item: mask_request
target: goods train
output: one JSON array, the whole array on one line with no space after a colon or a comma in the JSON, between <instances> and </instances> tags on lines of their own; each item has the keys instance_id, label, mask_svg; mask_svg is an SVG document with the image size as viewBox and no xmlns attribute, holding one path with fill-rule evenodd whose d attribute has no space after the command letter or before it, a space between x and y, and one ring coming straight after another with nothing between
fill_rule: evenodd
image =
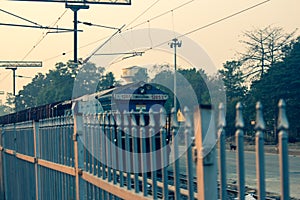
<instances>
[{"instance_id":1,"label":"goods train","mask_svg":"<svg viewBox=\"0 0 300 200\"><path fill-rule=\"evenodd\" d=\"M76 99L52 103L45 105L30 108L0 117L0 124L6 124L32 120L39 120L41 119L71 114L72 110L72 104L75 102L80 102L80 112L85 113L100 113L106 111L120 111L121 113L126 110L129 111L142 111L147 112L151 108L155 111L159 111L160 107L164 105L168 98L168 94L160 89L159 85L150 84L143 82L139 82L127 84L122 86L114 87L92 94L88 94L77 98Z\"/></svg>"}]
</instances>

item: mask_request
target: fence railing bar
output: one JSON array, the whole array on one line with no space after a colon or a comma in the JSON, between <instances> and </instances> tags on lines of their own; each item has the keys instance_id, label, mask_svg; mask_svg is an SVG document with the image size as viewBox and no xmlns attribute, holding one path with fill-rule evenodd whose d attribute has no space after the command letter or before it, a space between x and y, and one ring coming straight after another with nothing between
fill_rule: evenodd
<instances>
[{"instance_id":1,"label":"fence railing bar","mask_svg":"<svg viewBox=\"0 0 300 200\"><path fill-rule=\"evenodd\" d=\"M123 118L124 116L123 122L125 138L125 151L126 149L125 156L125 163L127 174L126 178L127 185L127 189L130 190L131 190L131 179L130 175L131 169L131 165L130 160L131 162L130 153L130 139L129 134L130 136L129 123L129 113L126 111L123 112Z\"/></svg>"},{"instance_id":2,"label":"fence railing bar","mask_svg":"<svg viewBox=\"0 0 300 200\"><path fill-rule=\"evenodd\" d=\"M161 107L159 115L160 113L160 141L162 145L161 151L162 159L161 157L162 167L162 192L164 200L169 198L168 195L169 194L168 187L168 173L167 171L168 161L169 163L168 158L167 149L169 144L167 144L167 133L165 128L166 124L166 114L164 109L162 108Z\"/></svg>"},{"instance_id":3,"label":"fence railing bar","mask_svg":"<svg viewBox=\"0 0 300 200\"><path fill-rule=\"evenodd\" d=\"M124 168L124 164L122 152L123 152L122 149L122 123L121 114L118 110L115 115L117 128L117 134L118 140L117 138L118 146L118 166L120 170L119 178L120 186L123 187L124 185L124 179L123 174Z\"/></svg>"},{"instance_id":4,"label":"fence railing bar","mask_svg":"<svg viewBox=\"0 0 300 200\"><path fill-rule=\"evenodd\" d=\"M153 199L157 199L157 172L156 153L156 135L155 128L154 130L155 124L154 113L152 109L150 109L149 114L149 124L150 130L149 128L150 146L151 147L150 150L151 154L150 158L151 166L151 177L153 181L152 188L152 193ZM160 145L159 149L161 147Z\"/></svg>"},{"instance_id":5,"label":"fence railing bar","mask_svg":"<svg viewBox=\"0 0 300 200\"><path fill-rule=\"evenodd\" d=\"M139 188L139 165L140 161L138 151L138 140L137 125L135 117L133 113L133 111L130 112L131 116L131 130L133 146L133 153L134 151L133 158L134 163L133 161L134 178L133 176L135 192L137 193L140 191Z\"/></svg>"},{"instance_id":6,"label":"fence railing bar","mask_svg":"<svg viewBox=\"0 0 300 200\"><path fill-rule=\"evenodd\" d=\"M124 199L152 199L142 195L141 193L136 193L130 190L128 190L125 188L119 186L118 184L114 185L113 183L102 180L92 175L87 172L83 172L81 178L86 181L106 191L113 191L113 194L118 197ZM105 199L107 199L106 197Z\"/></svg>"},{"instance_id":7,"label":"fence railing bar","mask_svg":"<svg viewBox=\"0 0 300 200\"><path fill-rule=\"evenodd\" d=\"M142 181L142 191L144 196L146 196L148 195L147 186L147 174L148 170L147 165L147 156L145 156L146 154L146 140L147 134L146 136L145 124L144 115L141 111L140 113L139 116L140 122L139 120L140 131L141 155L142 155L141 157Z\"/></svg>"},{"instance_id":8,"label":"fence railing bar","mask_svg":"<svg viewBox=\"0 0 300 200\"><path fill-rule=\"evenodd\" d=\"M111 128L110 126L111 140L110 139L111 147L111 154L112 160L113 176L113 183L116 184L117 182L116 170L117 166L117 162L116 158L117 160L116 151L116 146L117 142L116 141L115 124L115 120L113 115L111 112L110 117L110 124Z\"/></svg>"},{"instance_id":9,"label":"fence railing bar","mask_svg":"<svg viewBox=\"0 0 300 200\"><path fill-rule=\"evenodd\" d=\"M242 112L242 104L239 102L236 106L236 121L235 125L237 130L236 131L235 136L237 149L236 154L237 160L236 158L237 171L237 175L238 181L237 179L238 187L238 192L239 190L238 196L239 200L244 200L245 198L245 182L244 153L244 130L243 132L244 124Z\"/></svg>"},{"instance_id":10,"label":"fence railing bar","mask_svg":"<svg viewBox=\"0 0 300 200\"><path fill-rule=\"evenodd\" d=\"M178 128L177 113L175 109L176 108L172 108L171 112L172 118L171 116L172 123L171 121L172 128L171 135L172 133L172 138L173 156L174 161L173 163L174 181L175 191L174 193L175 199L180 199L180 192L179 171L179 161L178 142L178 138L179 136L177 134Z\"/></svg>"},{"instance_id":11,"label":"fence railing bar","mask_svg":"<svg viewBox=\"0 0 300 200\"><path fill-rule=\"evenodd\" d=\"M72 167L67 166L59 164L49 161L41 159L38 159L37 161L38 165L42 166L48 169L50 169L67 174L72 176L76 176L76 172L74 168Z\"/></svg>"},{"instance_id":12,"label":"fence railing bar","mask_svg":"<svg viewBox=\"0 0 300 200\"><path fill-rule=\"evenodd\" d=\"M278 120L278 127L279 132L278 136L279 140L279 163L281 191L281 199L283 200L287 200L290 198L289 195L289 174L288 153L288 136L287 131L289 127L288 118L287 120L286 111L286 105L284 101L280 100L278 105L279 109Z\"/></svg>"},{"instance_id":13,"label":"fence railing bar","mask_svg":"<svg viewBox=\"0 0 300 200\"><path fill-rule=\"evenodd\" d=\"M107 171L107 177L109 182L112 181L112 174L111 172L112 168L112 164L111 147L111 136L109 124L109 113L105 112L104 119L105 129L105 133L106 149L106 155Z\"/></svg>"},{"instance_id":14,"label":"fence railing bar","mask_svg":"<svg viewBox=\"0 0 300 200\"><path fill-rule=\"evenodd\" d=\"M264 154L264 135L265 125L262 112L262 104L259 102L257 102L256 107L256 122L255 126L256 134L255 138L256 144L256 169L257 185L257 189L258 199L263 200L265 199L265 170L264 165L265 167Z\"/></svg>"},{"instance_id":15,"label":"fence railing bar","mask_svg":"<svg viewBox=\"0 0 300 200\"><path fill-rule=\"evenodd\" d=\"M184 109L185 122L184 123L185 129L184 133L185 137L185 148L187 149L186 154L186 163L187 181L188 199L194 199L194 175L192 167L193 163L192 152L192 136L191 132L192 128L192 124L190 114L191 114L188 108L186 106Z\"/></svg>"},{"instance_id":16,"label":"fence railing bar","mask_svg":"<svg viewBox=\"0 0 300 200\"><path fill-rule=\"evenodd\" d=\"M220 173L219 171L220 181L220 199L223 200L227 200L227 187L226 168L226 133L224 129L224 128L226 125L225 113L224 109L224 105L221 103L219 106L218 125L218 130L219 144L218 142L219 148L219 167Z\"/></svg>"},{"instance_id":17,"label":"fence railing bar","mask_svg":"<svg viewBox=\"0 0 300 200\"><path fill-rule=\"evenodd\" d=\"M36 162L36 158L31 156L26 155L19 153L15 153L16 158L18 158L25 161L32 163L35 163Z\"/></svg>"},{"instance_id":18,"label":"fence railing bar","mask_svg":"<svg viewBox=\"0 0 300 200\"><path fill-rule=\"evenodd\" d=\"M105 116L103 113L100 118L100 131L101 147L101 151L102 155L101 157L102 165L101 163L102 169L102 179L105 180L107 178L106 173L106 144L105 127Z\"/></svg>"}]
</instances>

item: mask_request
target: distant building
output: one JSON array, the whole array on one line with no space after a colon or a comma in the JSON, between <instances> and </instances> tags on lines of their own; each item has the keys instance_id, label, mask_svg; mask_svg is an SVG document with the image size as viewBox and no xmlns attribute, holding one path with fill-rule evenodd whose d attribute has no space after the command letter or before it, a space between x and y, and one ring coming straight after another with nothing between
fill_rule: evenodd
<instances>
[{"instance_id":1,"label":"distant building","mask_svg":"<svg viewBox=\"0 0 300 200\"><path fill-rule=\"evenodd\" d=\"M136 82L141 81L146 81L148 79L147 70L147 69L142 67L136 66L130 66L132 67L124 68L122 70L122 74L121 78L122 78L128 83Z\"/></svg>"}]
</instances>

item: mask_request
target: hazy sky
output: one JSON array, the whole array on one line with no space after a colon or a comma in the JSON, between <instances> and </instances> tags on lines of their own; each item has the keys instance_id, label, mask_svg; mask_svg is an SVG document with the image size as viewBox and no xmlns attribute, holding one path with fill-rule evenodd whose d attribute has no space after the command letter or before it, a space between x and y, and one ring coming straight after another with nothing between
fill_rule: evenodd
<instances>
[{"instance_id":1,"label":"hazy sky","mask_svg":"<svg viewBox=\"0 0 300 200\"><path fill-rule=\"evenodd\" d=\"M77 20L94 24L119 27L126 23L125 30L132 31L139 29L149 29L153 28L166 29L175 33L184 34L204 26L264 1L254 0L250 1L232 0L221 1L213 0L132 0L132 5L128 6L112 5L90 5L89 10L79 10ZM240 51L242 47L239 42L243 31L264 27L270 25L282 27L288 33L300 27L300 0L271 0L259 6L216 24L187 35L192 40L204 49L216 67L221 68L223 63L235 57L236 51ZM47 33L47 30L2 26L0 24L0 60L32 60L43 61L43 69L18 69L16 74L32 77L38 72L46 73L50 69L58 62L73 59L73 33ZM54 25L63 28L73 28L73 12L65 7L64 3L26 2L10 1L0 1L0 9L14 14L44 26ZM106 38L113 34L115 30L86 26L79 23L78 28L84 31L78 34L78 57L84 59L95 49L103 43ZM0 67L0 91L12 92L12 71ZM147 57L154 63L173 63L173 56L170 52L168 56L162 56L160 51L154 48ZM34 25L21 19L0 11L0 23L9 23ZM31 79L17 78L17 90L21 89ZM127 61L123 63L119 62L117 68L126 67L132 64ZM138 63L148 65L150 61L146 59L142 62L143 56ZM134 44L134 38L131 40L127 39L128 45ZM152 40L149 36L145 35L145 40ZM300 35L299 30L295 35Z\"/></svg>"}]
</instances>

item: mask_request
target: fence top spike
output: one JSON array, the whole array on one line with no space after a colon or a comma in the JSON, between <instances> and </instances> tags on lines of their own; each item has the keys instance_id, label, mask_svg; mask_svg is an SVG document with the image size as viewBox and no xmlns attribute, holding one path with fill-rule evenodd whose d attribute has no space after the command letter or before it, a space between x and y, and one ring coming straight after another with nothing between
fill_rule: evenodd
<instances>
[{"instance_id":1,"label":"fence top spike","mask_svg":"<svg viewBox=\"0 0 300 200\"><path fill-rule=\"evenodd\" d=\"M97 114L95 112L93 115L93 123L95 124L97 121Z\"/></svg>"},{"instance_id":2,"label":"fence top spike","mask_svg":"<svg viewBox=\"0 0 300 200\"><path fill-rule=\"evenodd\" d=\"M174 127L178 127L177 114L175 109L174 106L171 110L171 126Z\"/></svg>"},{"instance_id":3,"label":"fence top spike","mask_svg":"<svg viewBox=\"0 0 300 200\"><path fill-rule=\"evenodd\" d=\"M289 124L286 114L286 104L284 100L282 99L281 98L278 104L279 109L278 120L278 127L276 127L280 130L287 130L289 128Z\"/></svg>"},{"instance_id":4,"label":"fence top spike","mask_svg":"<svg viewBox=\"0 0 300 200\"><path fill-rule=\"evenodd\" d=\"M261 102L258 101L256 104L256 117L255 128L254 126L255 130L259 130L261 131L265 130L265 124L263 116L263 107L261 103Z\"/></svg>"},{"instance_id":5,"label":"fence top spike","mask_svg":"<svg viewBox=\"0 0 300 200\"><path fill-rule=\"evenodd\" d=\"M220 103L218 109L219 109L218 122L218 127L220 128L224 128L226 125L225 111L224 104L222 103Z\"/></svg>"},{"instance_id":6,"label":"fence top spike","mask_svg":"<svg viewBox=\"0 0 300 200\"><path fill-rule=\"evenodd\" d=\"M145 126L145 122L144 115L141 109L139 113L140 118L139 123L140 121L140 126Z\"/></svg>"},{"instance_id":7,"label":"fence top spike","mask_svg":"<svg viewBox=\"0 0 300 200\"><path fill-rule=\"evenodd\" d=\"M116 117L116 122L117 126L121 126L122 123L121 118L121 112L120 114L119 110L117 110L115 115Z\"/></svg>"},{"instance_id":8,"label":"fence top spike","mask_svg":"<svg viewBox=\"0 0 300 200\"><path fill-rule=\"evenodd\" d=\"M115 125L116 123L115 122L115 118L113 114L114 113L110 113L110 125Z\"/></svg>"},{"instance_id":9,"label":"fence top spike","mask_svg":"<svg viewBox=\"0 0 300 200\"><path fill-rule=\"evenodd\" d=\"M160 127L164 127L166 124L166 112L164 108L162 107L160 110Z\"/></svg>"},{"instance_id":10,"label":"fence top spike","mask_svg":"<svg viewBox=\"0 0 300 200\"><path fill-rule=\"evenodd\" d=\"M236 106L236 119L235 124L236 128L244 128L244 123L242 111L243 107L241 103L242 102L238 102Z\"/></svg>"},{"instance_id":11,"label":"fence top spike","mask_svg":"<svg viewBox=\"0 0 300 200\"><path fill-rule=\"evenodd\" d=\"M129 125L129 121L128 117L129 119L129 115L128 111L124 110L123 115L124 119L123 120L123 124L124 126L128 126Z\"/></svg>"},{"instance_id":12,"label":"fence top spike","mask_svg":"<svg viewBox=\"0 0 300 200\"><path fill-rule=\"evenodd\" d=\"M192 120L191 122L190 112L189 108L186 106L185 106L183 111L184 113L185 123L185 127L187 127L188 128L192 126Z\"/></svg>"},{"instance_id":13,"label":"fence top spike","mask_svg":"<svg viewBox=\"0 0 300 200\"><path fill-rule=\"evenodd\" d=\"M152 108L150 108L149 113L149 126L151 127L155 127L155 121L154 116L154 112Z\"/></svg>"},{"instance_id":14,"label":"fence top spike","mask_svg":"<svg viewBox=\"0 0 300 200\"><path fill-rule=\"evenodd\" d=\"M134 112L133 108L130 112L131 120L131 124L132 126L136 126L137 124Z\"/></svg>"},{"instance_id":15,"label":"fence top spike","mask_svg":"<svg viewBox=\"0 0 300 200\"><path fill-rule=\"evenodd\" d=\"M99 121L100 125L103 125L104 123L104 113L99 113Z\"/></svg>"},{"instance_id":16,"label":"fence top spike","mask_svg":"<svg viewBox=\"0 0 300 200\"><path fill-rule=\"evenodd\" d=\"M105 111L104 116L104 123L105 125L109 125L109 116L108 118L109 114L109 113Z\"/></svg>"}]
</instances>

